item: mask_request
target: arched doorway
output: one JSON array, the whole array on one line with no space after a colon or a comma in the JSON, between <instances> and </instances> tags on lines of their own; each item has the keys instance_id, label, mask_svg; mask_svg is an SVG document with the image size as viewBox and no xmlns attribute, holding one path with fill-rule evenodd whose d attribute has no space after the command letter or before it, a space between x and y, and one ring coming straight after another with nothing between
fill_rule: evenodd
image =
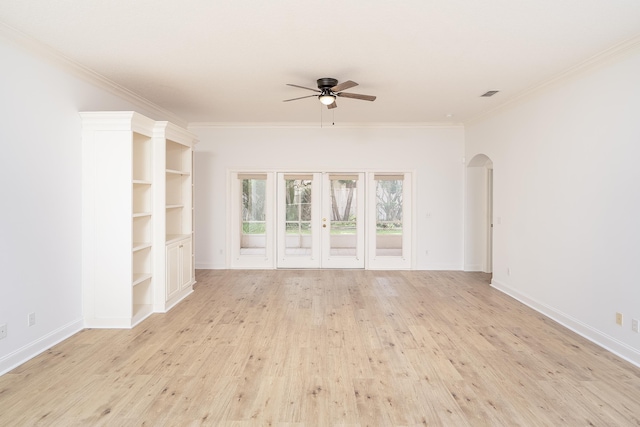
<instances>
[{"instance_id":1,"label":"arched doorway","mask_svg":"<svg viewBox=\"0 0 640 427\"><path fill-rule=\"evenodd\" d=\"M466 171L465 233L465 271L482 271L488 273L492 273L493 235L493 161L484 154L478 154L469 161Z\"/></svg>"}]
</instances>

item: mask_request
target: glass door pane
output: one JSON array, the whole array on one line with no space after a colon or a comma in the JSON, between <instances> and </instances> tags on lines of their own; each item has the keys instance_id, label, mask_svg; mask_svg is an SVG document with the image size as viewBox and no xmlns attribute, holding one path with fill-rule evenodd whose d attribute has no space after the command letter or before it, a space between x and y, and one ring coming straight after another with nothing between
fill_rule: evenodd
<instances>
[{"instance_id":1,"label":"glass door pane","mask_svg":"<svg viewBox=\"0 0 640 427\"><path fill-rule=\"evenodd\" d=\"M241 195L241 208L242 222L240 248L240 255L266 255L266 175L261 176L239 176L242 182Z\"/></svg>"},{"instance_id":2,"label":"glass door pane","mask_svg":"<svg viewBox=\"0 0 640 427\"><path fill-rule=\"evenodd\" d=\"M367 267L374 269L402 269L411 267L411 173L405 173L370 173L368 181L368 214L369 222L367 226L368 244Z\"/></svg>"},{"instance_id":3,"label":"glass door pane","mask_svg":"<svg viewBox=\"0 0 640 427\"><path fill-rule=\"evenodd\" d=\"M403 176L376 176L376 256L402 256L403 218Z\"/></svg>"},{"instance_id":4,"label":"glass door pane","mask_svg":"<svg viewBox=\"0 0 640 427\"><path fill-rule=\"evenodd\" d=\"M234 173L230 174L232 187L230 234L231 252L230 263L231 267L252 268L274 268L274 249L275 235L273 206L274 188L274 175L270 173Z\"/></svg>"},{"instance_id":5,"label":"glass door pane","mask_svg":"<svg viewBox=\"0 0 640 427\"><path fill-rule=\"evenodd\" d=\"M363 174L325 174L324 189L322 232L323 260L322 266L328 268L364 268L364 204L361 196L363 185Z\"/></svg>"},{"instance_id":6,"label":"glass door pane","mask_svg":"<svg viewBox=\"0 0 640 427\"><path fill-rule=\"evenodd\" d=\"M285 254L289 256L310 256L312 252L311 223L312 185L313 181L312 177L293 177L288 179L285 177L286 224L285 222L286 233Z\"/></svg>"},{"instance_id":7,"label":"glass door pane","mask_svg":"<svg viewBox=\"0 0 640 427\"><path fill-rule=\"evenodd\" d=\"M319 222L320 210L319 174L286 174L278 173L278 213L279 219L278 224L279 228L278 241L278 267L305 268L315 268L320 267L320 260L319 253L320 247L318 226L313 222Z\"/></svg>"}]
</instances>

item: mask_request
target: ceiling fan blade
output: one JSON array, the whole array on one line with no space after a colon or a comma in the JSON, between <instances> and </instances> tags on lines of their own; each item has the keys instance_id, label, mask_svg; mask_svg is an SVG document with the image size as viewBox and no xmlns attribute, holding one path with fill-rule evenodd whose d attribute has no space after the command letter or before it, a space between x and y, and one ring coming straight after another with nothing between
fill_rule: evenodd
<instances>
[{"instance_id":1,"label":"ceiling fan blade","mask_svg":"<svg viewBox=\"0 0 640 427\"><path fill-rule=\"evenodd\" d=\"M329 109L332 109L337 108L337 104L334 99L334 102L331 104L327 105L328 110Z\"/></svg>"},{"instance_id":2,"label":"ceiling fan blade","mask_svg":"<svg viewBox=\"0 0 640 427\"><path fill-rule=\"evenodd\" d=\"M321 92L320 90L306 87L301 86L293 84L286 84L286 85L299 88L310 90L317 92Z\"/></svg>"},{"instance_id":3,"label":"ceiling fan blade","mask_svg":"<svg viewBox=\"0 0 640 427\"><path fill-rule=\"evenodd\" d=\"M312 97L317 97L317 95L307 95L309 96L305 96L291 99L283 100L283 102L287 102L302 99Z\"/></svg>"},{"instance_id":4,"label":"ceiling fan blade","mask_svg":"<svg viewBox=\"0 0 640 427\"><path fill-rule=\"evenodd\" d=\"M354 87L358 85L358 83L357 83L350 80L343 82L331 88L332 92L338 92Z\"/></svg>"},{"instance_id":5,"label":"ceiling fan blade","mask_svg":"<svg viewBox=\"0 0 640 427\"><path fill-rule=\"evenodd\" d=\"M374 101L376 98L376 96L358 94L341 92L342 93L336 93L336 95L341 97L357 99L370 101Z\"/></svg>"}]
</instances>

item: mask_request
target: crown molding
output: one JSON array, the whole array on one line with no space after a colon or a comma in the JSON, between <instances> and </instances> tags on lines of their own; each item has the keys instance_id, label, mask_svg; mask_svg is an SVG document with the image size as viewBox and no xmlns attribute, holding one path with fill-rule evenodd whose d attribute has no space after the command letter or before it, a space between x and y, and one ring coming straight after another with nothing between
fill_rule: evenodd
<instances>
[{"instance_id":1,"label":"crown molding","mask_svg":"<svg viewBox=\"0 0 640 427\"><path fill-rule=\"evenodd\" d=\"M108 111L104 112L100 111L98 112L81 112L79 113L83 120L83 130L88 130L131 131L148 136L153 136L154 127L157 122L139 113L131 111Z\"/></svg>"},{"instance_id":2,"label":"crown molding","mask_svg":"<svg viewBox=\"0 0 640 427\"><path fill-rule=\"evenodd\" d=\"M462 123L398 122L377 122L373 123L359 122L353 122L334 124L303 122L191 122L188 126L188 130L199 129L328 129L400 129L465 129Z\"/></svg>"},{"instance_id":3,"label":"crown molding","mask_svg":"<svg viewBox=\"0 0 640 427\"><path fill-rule=\"evenodd\" d=\"M154 133L161 137L187 145L193 148L193 147L198 141L198 137L191 132L170 122L164 121L155 122Z\"/></svg>"},{"instance_id":4,"label":"crown molding","mask_svg":"<svg viewBox=\"0 0 640 427\"><path fill-rule=\"evenodd\" d=\"M169 120L174 123L180 126L186 127L187 121L130 90L118 84L87 67L80 64L47 45L24 33L0 21L0 37L13 42L31 53L64 70L74 75L129 102L138 107L156 115L160 118Z\"/></svg>"},{"instance_id":5,"label":"crown molding","mask_svg":"<svg viewBox=\"0 0 640 427\"><path fill-rule=\"evenodd\" d=\"M482 119L497 113L513 105L524 101L555 84L574 78L580 74L596 68L627 54L632 52L640 47L640 34L635 36L594 55L583 61L519 93L497 106L465 121L465 124L472 124Z\"/></svg>"}]
</instances>

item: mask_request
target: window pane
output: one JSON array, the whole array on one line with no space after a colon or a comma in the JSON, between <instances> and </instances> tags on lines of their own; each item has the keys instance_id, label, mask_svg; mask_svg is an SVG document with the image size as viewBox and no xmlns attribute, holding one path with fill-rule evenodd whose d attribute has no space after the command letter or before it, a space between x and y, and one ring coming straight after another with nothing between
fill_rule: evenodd
<instances>
[{"instance_id":1,"label":"window pane","mask_svg":"<svg viewBox=\"0 0 640 427\"><path fill-rule=\"evenodd\" d=\"M356 218L357 208L357 179L349 179L351 176L344 176L343 179L330 179L331 203L331 217L330 256L356 256L357 238Z\"/></svg>"},{"instance_id":2,"label":"window pane","mask_svg":"<svg viewBox=\"0 0 640 427\"><path fill-rule=\"evenodd\" d=\"M242 180L242 223L240 253L250 255L266 255L266 215L265 211L266 191L266 178L246 178Z\"/></svg>"},{"instance_id":3,"label":"window pane","mask_svg":"<svg viewBox=\"0 0 640 427\"><path fill-rule=\"evenodd\" d=\"M402 256L402 242L403 224L402 220L403 194L403 179L390 179L386 179L376 180L376 256Z\"/></svg>"},{"instance_id":4,"label":"window pane","mask_svg":"<svg viewBox=\"0 0 640 427\"><path fill-rule=\"evenodd\" d=\"M286 232L285 253L288 255L302 255L307 256L311 254L311 198L311 188L312 180L307 175L285 179L286 203Z\"/></svg>"},{"instance_id":5,"label":"window pane","mask_svg":"<svg viewBox=\"0 0 640 427\"><path fill-rule=\"evenodd\" d=\"M286 219L289 220L298 220L300 215L300 206L297 204L288 204L286 207Z\"/></svg>"}]
</instances>

